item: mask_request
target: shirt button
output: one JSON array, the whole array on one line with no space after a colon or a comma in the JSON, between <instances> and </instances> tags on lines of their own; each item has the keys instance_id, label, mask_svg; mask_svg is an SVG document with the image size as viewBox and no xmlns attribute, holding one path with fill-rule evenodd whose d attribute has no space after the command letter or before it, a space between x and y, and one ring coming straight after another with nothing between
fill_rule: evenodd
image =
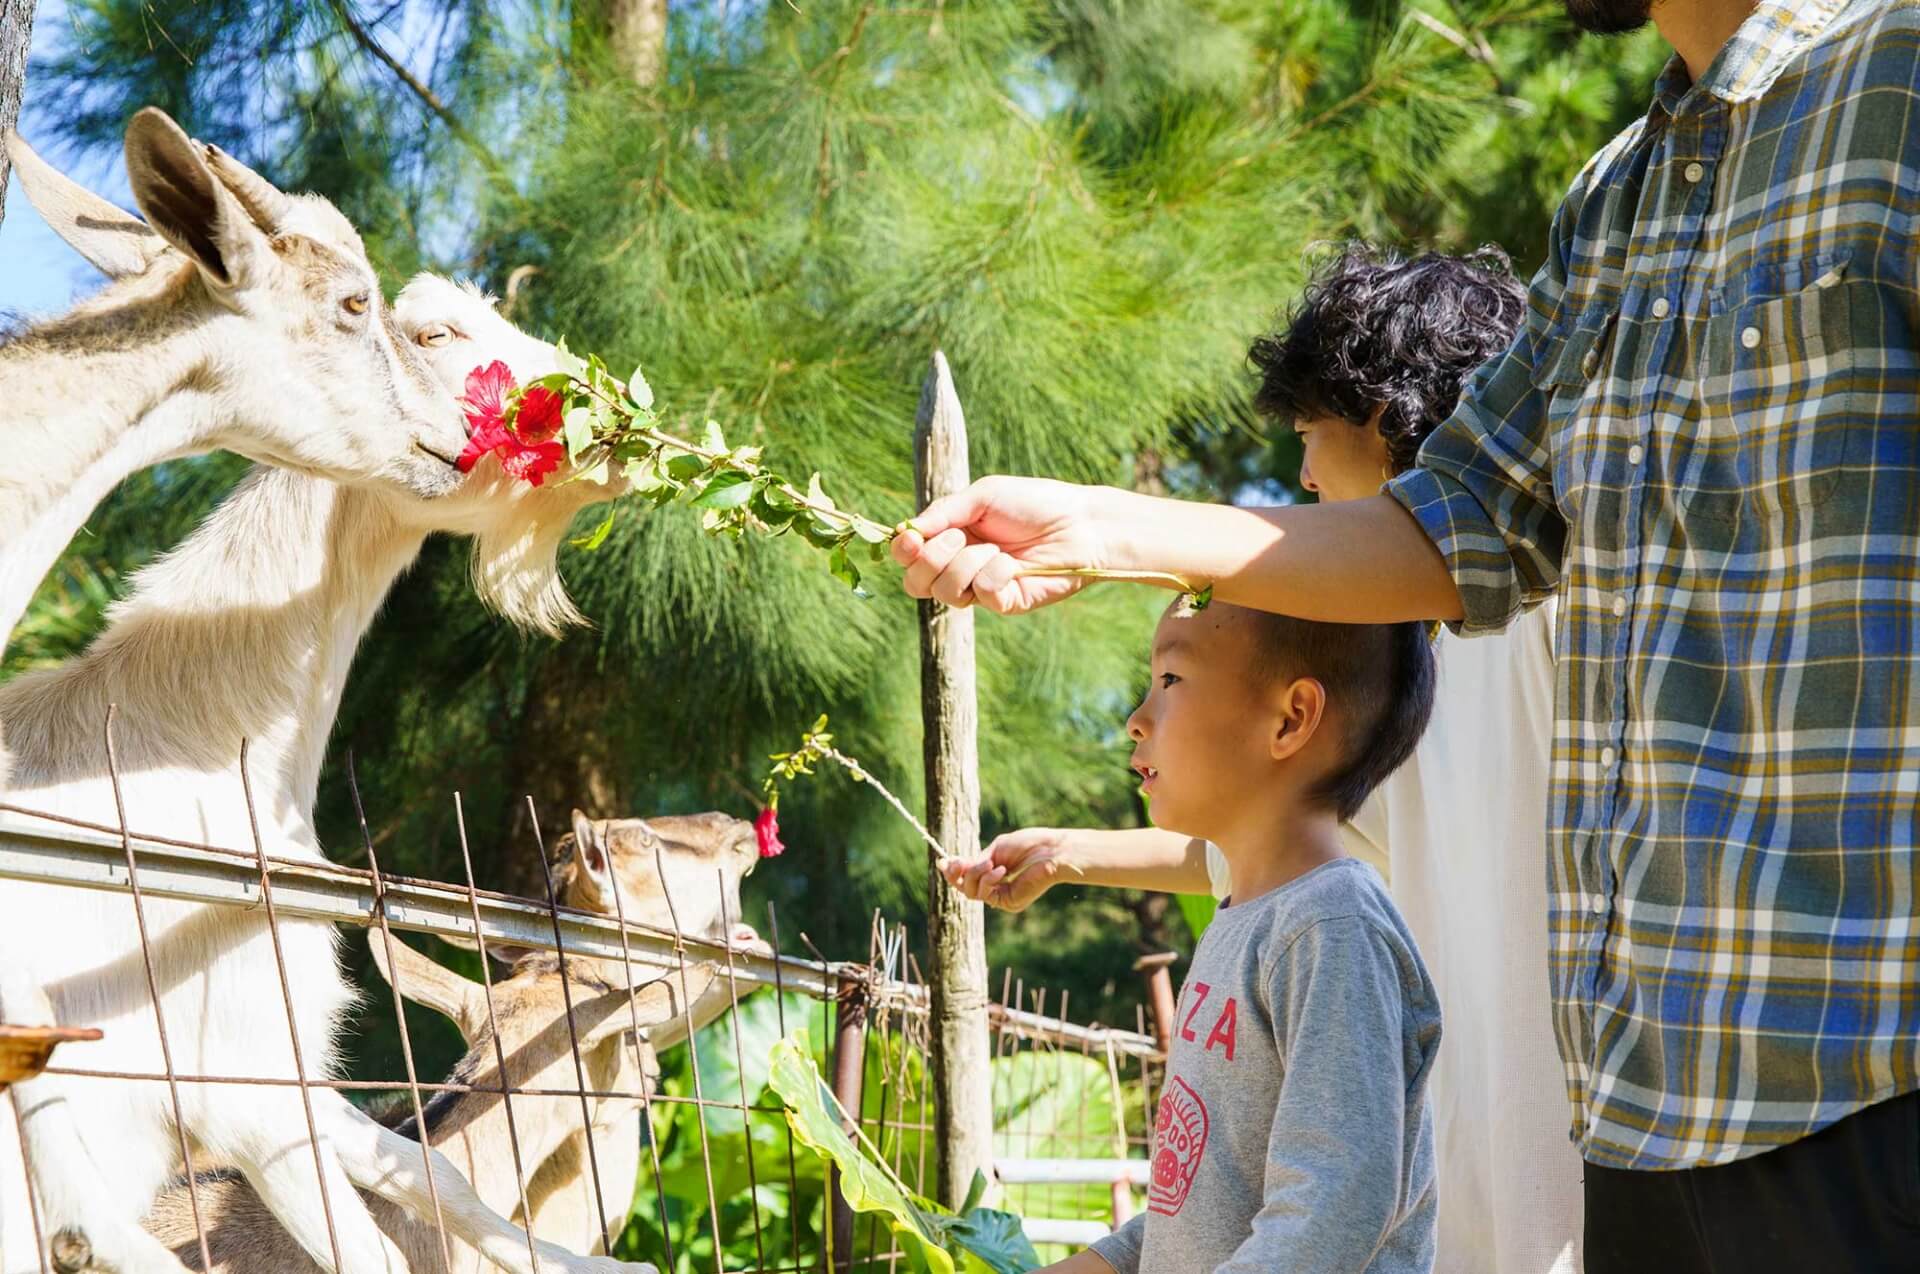
<instances>
[{"instance_id":1,"label":"shirt button","mask_svg":"<svg viewBox=\"0 0 1920 1274\"><path fill-rule=\"evenodd\" d=\"M1685 166L1684 173L1685 181L1696 185L1704 176L1705 171L1703 165L1698 162L1690 162Z\"/></svg>"},{"instance_id":2,"label":"shirt button","mask_svg":"<svg viewBox=\"0 0 1920 1274\"><path fill-rule=\"evenodd\" d=\"M1590 378L1597 372L1600 362L1600 356L1597 350L1589 350L1583 357L1581 365L1583 373Z\"/></svg>"},{"instance_id":3,"label":"shirt button","mask_svg":"<svg viewBox=\"0 0 1920 1274\"><path fill-rule=\"evenodd\" d=\"M1612 614L1616 617L1624 616L1627 610L1628 604L1624 596L1620 596L1615 598L1612 604Z\"/></svg>"},{"instance_id":4,"label":"shirt button","mask_svg":"<svg viewBox=\"0 0 1920 1274\"><path fill-rule=\"evenodd\" d=\"M1653 316L1658 319L1663 319L1669 315L1671 311L1670 301L1665 297L1660 297L1653 302L1652 309Z\"/></svg>"},{"instance_id":5,"label":"shirt button","mask_svg":"<svg viewBox=\"0 0 1920 1274\"><path fill-rule=\"evenodd\" d=\"M1616 751L1611 747L1605 747L1600 754L1600 762L1603 768L1609 768L1613 766L1616 758Z\"/></svg>"},{"instance_id":6,"label":"shirt button","mask_svg":"<svg viewBox=\"0 0 1920 1274\"><path fill-rule=\"evenodd\" d=\"M1743 347L1750 350L1756 348L1761 340L1761 333L1758 327L1750 326L1741 331L1740 340Z\"/></svg>"},{"instance_id":7,"label":"shirt button","mask_svg":"<svg viewBox=\"0 0 1920 1274\"><path fill-rule=\"evenodd\" d=\"M1629 447L1627 458L1630 464L1636 466L1642 463L1644 456L1644 448L1637 443Z\"/></svg>"},{"instance_id":8,"label":"shirt button","mask_svg":"<svg viewBox=\"0 0 1920 1274\"><path fill-rule=\"evenodd\" d=\"M1589 905L1592 913L1597 916L1603 914L1606 909L1606 900L1604 896L1596 893L1589 898Z\"/></svg>"}]
</instances>

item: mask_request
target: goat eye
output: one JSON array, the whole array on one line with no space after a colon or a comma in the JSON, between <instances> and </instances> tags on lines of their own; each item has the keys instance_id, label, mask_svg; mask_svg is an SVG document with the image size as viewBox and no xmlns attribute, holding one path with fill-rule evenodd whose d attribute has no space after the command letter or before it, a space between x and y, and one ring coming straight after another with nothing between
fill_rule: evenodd
<instances>
[{"instance_id":1,"label":"goat eye","mask_svg":"<svg viewBox=\"0 0 1920 1274\"><path fill-rule=\"evenodd\" d=\"M423 329L415 335L415 342L423 347L432 348L444 345L453 339L453 331L444 325L435 325Z\"/></svg>"},{"instance_id":2,"label":"goat eye","mask_svg":"<svg viewBox=\"0 0 1920 1274\"><path fill-rule=\"evenodd\" d=\"M365 314L369 308L370 302L370 295L365 292L349 296L343 301L344 308L350 313L357 316Z\"/></svg>"}]
</instances>

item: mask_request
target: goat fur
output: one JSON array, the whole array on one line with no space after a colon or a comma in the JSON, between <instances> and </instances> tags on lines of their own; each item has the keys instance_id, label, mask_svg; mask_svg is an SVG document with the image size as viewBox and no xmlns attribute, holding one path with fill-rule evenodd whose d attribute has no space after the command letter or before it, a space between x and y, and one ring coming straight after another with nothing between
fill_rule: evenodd
<instances>
[{"instance_id":1,"label":"goat fur","mask_svg":"<svg viewBox=\"0 0 1920 1274\"><path fill-rule=\"evenodd\" d=\"M89 650L57 667L20 676L0 690L14 805L110 825L117 819L102 735L107 705L118 704L118 768L132 831L252 851L253 840L237 762L245 740L262 844L274 856L321 859L312 813L322 758L355 648L392 584L435 530L471 537L481 595L520 625L550 632L575 615L560 584L554 555L577 511L605 493L584 483L526 488L486 461L453 493L428 500L390 485L343 486L305 473L259 468L183 543L141 571ZM82 1229L102 1262L125 1274L178 1273L182 1264L139 1225L157 1193L182 1169L166 1084L48 1074L16 1087L22 1127L0 1106L0 1269L12 1274L38 1269L27 1218L20 1136L29 1143L44 1229ZM62 1024L101 1026L106 1038L62 1052L71 1067L161 1074L163 1065L130 896L12 880L0 882L0 1008L44 994ZM186 1074L296 1078L292 1038L264 913L150 898L144 910L175 1070ZM235 1166L320 1269L336 1270L299 1089L287 1087L180 1084L181 1115L198 1157ZM430 1207L419 1147L369 1119L332 1089L310 1092L341 1269L358 1274L407 1268L354 1191L365 1187L419 1215ZM429 360L449 387L474 365L501 357L524 379L553 370L552 349L510 327L480 295L438 281L414 282L395 305L408 340L421 322L456 322L464 335ZM277 934L297 996L290 1012L309 1074L333 1074L335 1036L352 1001L329 924L285 918ZM450 1165L435 1164L449 1228L501 1268L532 1274L525 1236L480 1202ZM541 1267L574 1274L635 1268L548 1248Z\"/></svg>"}]
</instances>

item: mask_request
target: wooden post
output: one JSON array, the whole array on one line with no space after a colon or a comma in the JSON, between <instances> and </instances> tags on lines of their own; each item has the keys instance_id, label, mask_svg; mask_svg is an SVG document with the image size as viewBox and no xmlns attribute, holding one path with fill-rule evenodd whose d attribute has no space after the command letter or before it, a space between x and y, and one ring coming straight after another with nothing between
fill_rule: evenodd
<instances>
[{"instance_id":1,"label":"wooden post","mask_svg":"<svg viewBox=\"0 0 1920 1274\"><path fill-rule=\"evenodd\" d=\"M929 861L929 923L932 952L930 1062L934 1087L938 1201L954 1209L963 1203L976 1170L993 1178L987 978L983 907L954 891ZM971 858L979 849L978 719L973 611L919 602L927 824L934 838L952 854ZM934 498L962 490L970 480L963 412L944 355L936 351L922 389L915 434L917 496L922 507Z\"/></svg>"},{"instance_id":2,"label":"wooden post","mask_svg":"<svg viewBox=\"0 0 1920 1274\"><path fill-rule=\"evenodd\" d=\"M0 0L0 138L15 127L20 108L36 0ZM0 146L0 221L4 220L5 200L10 172L10 162L4 148Z\"/></svg>"}]
</instances>

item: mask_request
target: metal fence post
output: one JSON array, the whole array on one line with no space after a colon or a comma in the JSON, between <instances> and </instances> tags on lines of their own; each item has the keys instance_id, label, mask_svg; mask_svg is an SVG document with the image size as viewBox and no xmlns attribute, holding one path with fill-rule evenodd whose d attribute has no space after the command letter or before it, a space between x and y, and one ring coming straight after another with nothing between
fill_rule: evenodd
<instances>
[{"instance_id":1,"label":"metal fence post","mask_svg":"<svg viewBox=\"0 0 1920 1274\"><path fill-rule=\"evenodd\" d=\"M847 1116L842 1125L850 1139L858 1140L858 1125L863 1099L867 1023L869 1006L868 990L864 982L855 978L842 979L835 1003L836 1032L832 1061L834 1094ZM848 1271L853 1265L854 1215L842 1192L838 1167L830 1168L830 1221L833 1270Z\"/></svg>"}]
</instances>

